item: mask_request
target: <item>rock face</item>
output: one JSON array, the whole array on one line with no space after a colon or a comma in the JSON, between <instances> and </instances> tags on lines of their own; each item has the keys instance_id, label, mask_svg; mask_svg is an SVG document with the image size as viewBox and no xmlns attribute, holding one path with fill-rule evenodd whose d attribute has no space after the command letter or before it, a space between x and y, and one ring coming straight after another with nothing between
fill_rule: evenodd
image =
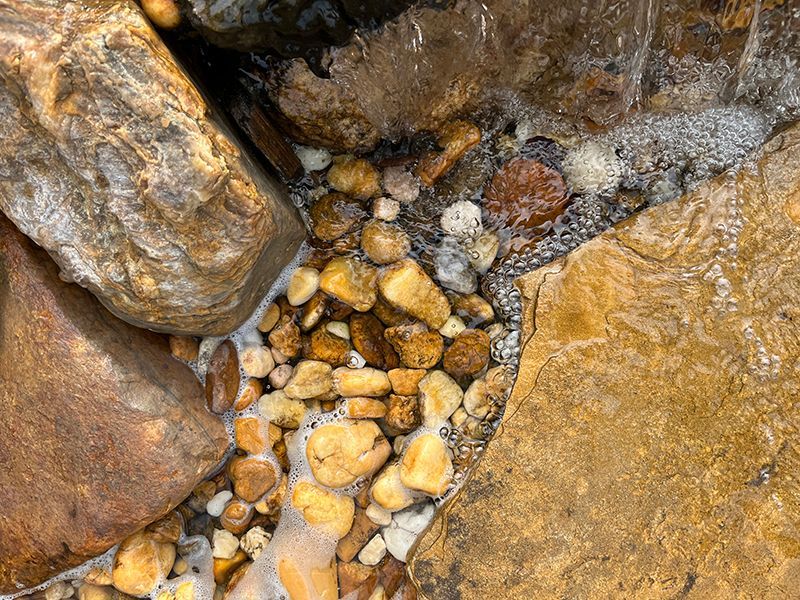
<instances>
[{"instance_id":1,"label":"rock face","mask_svg":"<svg viewBox=\"0 0 800 600\"><path fill-rule=\"evenodd\" d=\"M218 464L228 444L224 425L205 410L202 388L190 370L171 356L166 338L128 325L109 314L87 290L58 280L58 269L45 252L37 248L0 215L0 465L0 593L15 592L18 585L29 587L103 552L110 546L162 515L188 495L199 480Z\"/></svg>"},{"instance_id":2,"label":"rock face","mask_svg":"<svg viewBox=\"0 0 800 600\"><path fill-rule=\"evenodd\" d=\"M445 600L481 598L594 598L609 597L668 598L791 597L800 586L800 489L797 478L800 461L798 296L800 292L800 127L795 126L769 143L766 156L752 170L711 181L684 199L647 210L584 245L567 257L520 279L524 299L524 342L520 374L506 412L505 422L460 498L422 540L412 567L424 596Z\"/></svg>"},{"instance_id":3,"label":"rock face","mask_svg":"<svg viewBox=\"0 0 800 600\"><path fill-rule=\"evenodd\" d=\"M230 332L250 315L282 267L292 257L303 236L303 226L282 189L254 164L172 57L133 2L121 0L66 4L52 0L11 0L0 17L0 208L21 230L49 252L68 278L93 291L112 312L135 325L172 333L219 334Z\"/></svg>"}]
</instances>

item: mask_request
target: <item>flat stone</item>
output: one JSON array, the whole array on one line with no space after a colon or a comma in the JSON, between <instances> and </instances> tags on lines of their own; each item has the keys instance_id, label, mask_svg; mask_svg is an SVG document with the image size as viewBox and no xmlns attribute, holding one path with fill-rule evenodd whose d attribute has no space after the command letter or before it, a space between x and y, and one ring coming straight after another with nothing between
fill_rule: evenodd
<instances>
[{"instance_id":1,"label":"flat stone","mask_svg":"<svg viewBox=\"0 0 800 600\"><path fill-rule=\"evenodd\" d=\"M561 259L520 279L518 285L523 297L523 349L520 373L507 407L506 420L463 492L420 542L411 570L424 596L444 600L489 597L518 598L664 598L787 597L800 587L800 490L796 476L800 462L800 382L796 370L800 354L798 330L800 286L800 129L796 126L776 136L755 168L708 182L684 198L643 211Z\"/></svg>"},{"instance_id":2,"label":"flat stone","mask_svg":"<svg viewBox=\"0 0 800 600\"><path fill-rule=\"evenodd\" d=\"M171 357L166 337L128 325L110 314L88 291L58 279L58 266L0 215L0 404L3 416L0 420L0 502L0 593L16 592L18 584L29 587L95 556L164 514L190 494L197 483L219 463L228 444L224 425L205 409L203 388L188 367Z\"/></svg>"},{"instance_id":3,"label":"flat stone","mask_svg":"<svg viewBox=\"0 0 800 600\"><path fill-rule=\"evenodd\" d=\"M129 0L91 1L78 5L64 5L42 0L13 0L0 21L0 66L7 80L0 90L0 208L26 234L52 255L66 276L93 292L113 313L136 325L172 333L215 335L228 333L249 317L283 267L293 256L304 236L304 226L282 187L259 168L174 58L135 3Z\"/></svg>"}]
</instances>

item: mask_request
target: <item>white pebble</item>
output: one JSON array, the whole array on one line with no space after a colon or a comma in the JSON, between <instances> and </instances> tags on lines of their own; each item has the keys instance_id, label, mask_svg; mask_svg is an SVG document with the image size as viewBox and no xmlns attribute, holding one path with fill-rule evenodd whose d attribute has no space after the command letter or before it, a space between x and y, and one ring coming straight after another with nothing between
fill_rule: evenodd
<instances>
[{"instance_id":1,"label":"white pebble","mask_svg":"<svg viewBox=\"0 0 800 600\"><path fill-rule=\"evenodd\" d=\"M469 263L469 259L463 249L455 238L451 236L446 236L435 250L434 257L434 264L437 278L442 286L462 294L474 293L477 289L477 275L472 269Z\"/></svg>"},{"instance_id":2,"label":"white pebble","mask_svg":"<svg viewBox=\"0 0 800 600\"><path fill-rule=\"evenodd\" d=\"M382 180L383 188L389 195L402 203L412 203L418 198L420 191L419 182L415 176L400 166L386 168L383 172Z\"/></svg>"},{"instance_id":3,"label":"white pebble","mask_svg":"<svg viewBox=\"0 0 800 600\"><path fill-rule=\"evenodd\" d=\"M355 369L363 368L366 364L366 360L360 353L355 350L350 350L347 355L346 362L346 366L350 368Z\"/></svg>"},{"instance_id":4,"label":"white pebble","mask_svg":"<svg viewBox=\"0 0 800 600\"><path fill-rule=\"evenodd\" d=\"M239 540L230 532L224 529L215 529L213 534L212 543L212 555L214 558L229 559L233 558L239 547Z\"/></svg>"},{"instance_id":5,"label":"white pebble","mask_svg":"<svg viewBox=\"0 0 800 600\"><path fill-rule=\"evenodd\" d=\"M268 380L271 387L276 390L279 390L284 388L293 374L293 367L287 363L276 367L269 373Z\"/></svg>"},{"instance_id":6,"label":"white pebble","mask_svg":"<svg viewBox=\"0 0 800 600\"><path fill-rule=\"evenodd\" d=\"M240 544L241 549L254 561L260 555L271 539L271 534L260 526L255 526L247 531L241 539Z\"/></svg>"},{"instance_id":7,"label":"white pebble","mask_svg":"<svg viewBox=\"0 0 800 600\"><path fill-rule=\"evenodd\" d=\"M468 247L467 252L470 262L474 269L482 275L488 271L495 259L499 250L500 240L496 233L491 232L487 232L475 241L475 243Z\"/></svg>"},{"instance_id":8,"label":"white pebble","mask_svg":"<svg viewBox=\"0 0 800 600\"><path fill-rule=\"evenodd\" d=\"M358 560L363 564L369 566L374 566L378 564L386 554L387 549L386 544L383 538L380 534L376 534L361 550L358 554Z\"/></svg>"},{"instance_id":9,"label":"white pebble","mask_svg":"<svg viewBox=\"0 0 800 600\"><path fill-rule=\"evenodd\" d=\"M63 581L57 581L45 590L44 596L46 600L61 600L69 597L73 594L67 592L72 590L73 588Z\"/></svg>"},{"instance_id":10,"label":"white pebble","mask_svg":"<svg viewBox=\"0 0 800 600\"><path fill-rule=\"evenodd\" d=\"M434 506L432 502L428 502L421 504L415 505L393 514L393 522L382 529L384 539L388 552L398 560L405 562L409 550L416 540L418 536L427 526L434 517Z\"/></svg>"},{"instance_id":11,"label":"white pebble","mask_svg":"<svg viewBox=\"0 0 800 600\"><path fill-rule=\"evenodd\" d=\"M483 231L481 212L480 207L473 203L465 200L461 200L454 203L445 209L441 215L440 224L445 234L450 235L461 241L470 239L474 240L479 238Z\"/></svg>"},{"instance_id":12,"label":"white pebble","mask_svg":"<svg viewBox=\"0 0 800 600\"><path fill-rule=\"evenodd\" d=\"M375 503L371 503L366 510L367 517L374 523L381 526L390 525L392 518L391 512L387 510Z\"/></svg>"},{"instance_id":13,"label":"white pebble","mask_svg":"<svg viewBox=\"0 0 800 600\"><path fill-rule=\"evenodd\" d=\"M218 517L222 514L227 503L232 499L233 495L231 491L224 490L217 493L206 505L206 512L213 517Z\"/></svg>"},{"instance_id":14,"label":"white pebble","mask_svg":"<svg viewBox=\"0 0 800 600\"><path fill-rule=\"evenodd\" d=\"M398 217L400 210L400 202L396 200L384 197L378 197L373 203L373 213L376 218L385 221L393 221Z\"/></svg>"},{"instance_id":15,"label":"white pebble","mask_svg":"<svg viewBox=\"0 0 800 600\"><path fill-rule=\"evenodd\" d=\"M350 331L349 325L345 322L339 321L332 321L326 324L326 328L328 332L341 338L349 340L351 336Z\"/></svg>"},{"instance_id":16,"label":"white pebble","mask_svg":"<svg viewBox=\"0 0 800 600\"><path fill-rule=\"evenodd\" d=\"M261 378L265 377L272 371L275 366L275 362L270 349L264 346L256 345L246 345L242 350L240 354L240 359L241 365L246 375L250 377Z\"/></svg>"},{"instance_id":17,"label":"white pebble","mask_svg":"<svg viewBox=\"0 0 800 600\"><path fill-rule=\"evenodd\" d=\"M589 141L569 151L562 164L563 173L566 181L573 191L581 194L610 193L617 189L623 176L624 165L612 147L596 141Z\"/></svg>"},{"instance_id":18,"label":"white pebble","mask_svg":"<svg viewBox=\"0 0 800 600\"><path fill-rule=\"evenodd\" d=\"M297 146L294 151L306 172L318 171L324 169L331 163L332 157L331 153L326 150L304 146Z\"/></svg>"},{"instance_id":19,"label":"white pebble","mask_svg":"<svg viewBox=\"0 0 800 600\"><path fill-rule=\"evenodd\" d=\"M452 339L458 336L461 332L465 330L466 326L463 320L458 315L451 315L439 331L442 336Z\"/></svg>"}]
</instances>

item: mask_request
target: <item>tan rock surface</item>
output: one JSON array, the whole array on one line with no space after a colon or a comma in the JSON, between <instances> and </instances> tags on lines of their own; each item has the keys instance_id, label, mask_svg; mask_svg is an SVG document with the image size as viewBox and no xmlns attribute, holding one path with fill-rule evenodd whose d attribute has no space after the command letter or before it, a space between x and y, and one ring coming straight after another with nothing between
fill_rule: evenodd
<instances>
[{"instance_id":1,"label":"tan rock surface","mask_svg":"<svg viewBox=\"0 0 800 600\"><path fill-rule=\"evenodd\" d=\"M206 411L202 387L190 369L171 356L166 337L136 328L116 319L86 290L58 279L58 266L0 215L0 442L0 594L17 591L16 582L29 587L99 554L157 518L184 499L223 456L228 439L221 421Z\"/></svg>"},{"instance_id":2,"label":"tan rock surface","mask_svg":"<svg viewBox=\"0 0 800 600\"><path fill-rule=\"evenodd\" d=\"M566 257L519 280L525 301L522 370L508 405L505 422L458 501L421 541L412 570L425 596L439 600L486 598L678 598L791 598L800 587L800 489L797 482L800 441L798 303L800 285L800 129L795 127L769 143L771 154L752 171L710 182L688 197L642 212ZM730 297L738 306L735 312L721 312L718 291L728 289L721 276L730 283ZM739 256L723 251L735 241ZM740 221L741 233L731 230Z\"/></svg>"},{"instance_id":3,"label":"tan rock surface","mask_svg":"<svg viewBox=\"0 0 800 600\"><path fill-rule=\"evenodd\" d=\"M175 333L214 335L230 332L248 318L303 239L303 226L284 189L258 167L173 57L135 3L129 0L88 0L77 5L43 0L14 0L5 4L0 21L0 67L4 83L0 88L0 208L28 235L51 254L67 276L94 293L110 310L127 321L147 328Z\"/></svg>"}]
</instances>

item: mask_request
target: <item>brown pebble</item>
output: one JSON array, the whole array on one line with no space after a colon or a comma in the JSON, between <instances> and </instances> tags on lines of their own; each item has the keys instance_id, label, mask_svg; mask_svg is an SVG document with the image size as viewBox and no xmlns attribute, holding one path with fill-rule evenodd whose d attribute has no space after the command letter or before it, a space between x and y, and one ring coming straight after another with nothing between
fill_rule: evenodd
<instances>
[{"instance_id":1,"label":"brown pebble","mask_svg":"<svg viewBox=\"0 0 800 600\"><path fill-rule=\"evenodd\" d=\"M289 315L284 315L269 335L269 343L282 354L290 359L298 356L302 346L301 335L300 330Z\"/></svg>"},{"instance_id":2,"label":"brown pebble","mask_svg":"<svg viewBox=\"0 0 800 600\"><path fill-rule=\"evenodd\" d=\"M474 124L464 121L456 121L445 126L442 131L437 143L443 150L439 152L432 152L426 155L420 160L415 173L426 186L431 186L452 168L459 159L470 149L478 144L481 139L481 132Z\"/></svg>"},{"instance_id":3,"label":"brown pebble","mask_svg":"<svg viewBox=\"0 0 800 600\"><path fill-rule=\"evenodd\" d=\"M400 365L400 357L384 336L385 328L378 318L368 313L358 313L352 315L350 319L350 333L353 344L369 365L384 370L396 368Z\"/></svg>"},{"instance_id":4,"label":"brown pebble","mask_svg":"<svg viewBox=\"0 0 800 600\"><path fill-rule=\"evenodd\" d=\"M444 341L438 331L430 330L421 322L408 325L402 325L386 329L385 337L399 354L401 362L407 367L414 369L431 369L440 361L444 348Z\"/></svg>"},{"instance_id":5,"label":"brown pebble","mask_svg":"<svg viewBox=\"0 0 800 600\"><path fill-rule=\"evenodd\" d=\"M229 462L228 471L236 495L248 502L256 502L262 496L275 484L277 475L272 464L263 460L255 458L235 457Z\"/></svg>"},{"instance_id":6,"label":"brown pebble","mask_svg":"<svg viewBox=\"0 0 800 600\"><path fill-rule=\"evenodd\" d=\"M169 344L172 355L181 360L188 362L197 360L199 353L199 343L195 338L188 336L183 336L169 335Z\"/></svg>"},{"instance_id":7,"label":"brown pebble","mask_svg":"<svg viewBox=\"0 0 800 600\"><path fill-rule=\"evenodd\" d=\"M232 341L226 339L215 351L210 360L206 380L205 390L208 409L217 414L222 414L231 408L237 396L240 382L240 374L236 349Z\"/></svg>"},{"instance_id":8,"label":"brown pebble","mask_svg":"<svg viewBox=\"0 0 800 600\"><path fill-rule=\"evenodd\" d=\"M236 498L227 504L220 518L220 522L223 528L238 536L243 534L248 528L254 514L254 510L251 504L243 502L240 498Z\"/></svg>"},{"instance_id":9,"label":"brown pebble","mask_svg":"<svg viewBox=\"0 0 800 600\"><path fill-rule=\"evenodd\" d=\"M317 238L324 241L334 241L355 229L366 216L366 212L360 202L342 193L334 192L325 195L318 199L309 209L309 214L312 230Z\"/></svg>"},{"instance_id":10,"label":"brown pebble","mask_svg":"<svg viewBox=\"0 0 800 600\"><path fill-rule=\"evenodd\" d=\"M347 362L347 355L351 349L351 345L349 341L333 334L328 331L324 326L320 326L312 332L310 336L304 337L303 342L303 354L304 358L326 362L335 367L344 366Z\"/></svg>"},{"instance_id":11,"label":"brown pebble","mask_svg":"<svg viewBox=\"0 0 800 600\"><path fill-rule=\"evenodd\" d=\"M387 412L385 418L386 425L401 434L409 433L421 425L422 420L419 405L418 399L416 395L403 396L394 394L388 396L388 403Z\"/></svg>"},{"instance_id":12,"label":"brown pebble","mask_svg":"<svg viewBox=\"0 0 800 600\"><path fill-rule=\"evenodd\" d=\"M445 353L443 365L445 371L457 380L466 377L474 377L487 367L490 358L491 340L485 331L477 329L466 329L457 336Z\"/></svg>"},{"instance_id":13,"label":"brown pebble","mask_svg":"<svg viewBox=\"0 0 800 600\"><path fill-rule=\"evenodd\" d=\"M253 404L263 393L263 386L259 379L251 378L246 382L241 394L235 401L233 406L236 411L243 411Z\"/></svg>"}]
</instances>

